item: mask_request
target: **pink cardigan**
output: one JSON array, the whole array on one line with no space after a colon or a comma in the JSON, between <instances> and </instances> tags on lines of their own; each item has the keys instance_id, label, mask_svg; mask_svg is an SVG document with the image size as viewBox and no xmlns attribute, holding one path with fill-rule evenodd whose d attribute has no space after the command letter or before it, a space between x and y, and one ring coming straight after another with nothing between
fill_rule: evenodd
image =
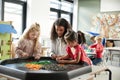
<instances>
[{"instance_id":1,"label":"pink cardigan","mask_svg":"<svg viewBox=\"0 0 120 80\"><path fill-rule=\"evenodd\" d=\"M17 57L21 57L21 54L25 52L26 53L30 55L28 56L35 56L40 55L41 51L41 46L39 42L36 52L35 50L34 52L34 42L32 40L26 39L22 39L24 40L19 41L18 46L16 48L15 53L19 56Z\"/></svg>"}]
</instances>

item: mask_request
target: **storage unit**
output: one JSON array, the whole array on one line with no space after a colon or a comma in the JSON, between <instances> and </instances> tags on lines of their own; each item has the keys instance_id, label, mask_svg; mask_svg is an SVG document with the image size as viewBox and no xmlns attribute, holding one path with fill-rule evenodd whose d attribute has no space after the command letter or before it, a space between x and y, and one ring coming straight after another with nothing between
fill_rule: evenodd
<instances>
[{"instance_id":1,"label":"storage unit","mask_svg":"<svg viewBox=\"0 0 120 80\"><path fill-rule=\"evenodd\" d=\"M111 62L112 65L114 61L114 63L119 63L118 65L120 65L120 44L120 39L106 39L106 46L105 50L109 51L110 55L109 53L109 56L108 56Z\"/></svg>"},{"instance_id":2,"label":"storage unit","mask_svg":"<svg viewBox=\"0 0 120 80\"><path fill-rule=\"evenodd\" d=\"M2 60L12 58L13 54L12 56L12 34L10 33L16 33L16 31L11 24L13 23L10 21L5 22L1 21L0 22L0 60Z\"/></svg>"}]
</instances>

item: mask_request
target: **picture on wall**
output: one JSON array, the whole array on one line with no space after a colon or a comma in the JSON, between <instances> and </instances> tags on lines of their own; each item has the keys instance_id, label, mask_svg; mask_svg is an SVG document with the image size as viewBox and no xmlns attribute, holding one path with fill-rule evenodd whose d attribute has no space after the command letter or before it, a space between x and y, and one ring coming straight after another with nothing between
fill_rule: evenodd
<instances>
[{"instance_id":1,"label":"picture on wall","mask_svg":"<svg viewBox=\"0 0 120 80\"><path fill-rule=\"evenodd\" d=\"M93 16L93 18L92 23L94 28L94 32L96 32L100 34L102 36L106 38L120 38L120 13L118 14L113 14L103 13L105 14L100 14Z\"/></svg>"}]
</instances>

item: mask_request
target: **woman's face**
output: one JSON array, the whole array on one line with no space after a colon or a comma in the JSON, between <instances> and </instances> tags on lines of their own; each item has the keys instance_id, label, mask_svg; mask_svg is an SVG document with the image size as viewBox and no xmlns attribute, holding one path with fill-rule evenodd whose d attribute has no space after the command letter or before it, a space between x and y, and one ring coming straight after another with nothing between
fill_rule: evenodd
<instances>
[{"instance_id":1,"label":"woman's face","mask_svg":"<svg viewBox=\"0 0 120 80\"><path fill-rule=\"evenodd\" d=\"M64 33L65 30L63 26L55 26L56 34L57 32L58 37L62 37Z\"/></svg>"},{"instance_id":2,"label":"woman's face","mask_svg":"<svg viewBox=\"0 0 120 80\"><path fill-rule=\"evenodd\" d=\"M29 39L33 40L37 38L39 36L39 32L35 31L37 32L34 31L32 32L30 32L29 35Z\"/></svg>"}]
</instances>

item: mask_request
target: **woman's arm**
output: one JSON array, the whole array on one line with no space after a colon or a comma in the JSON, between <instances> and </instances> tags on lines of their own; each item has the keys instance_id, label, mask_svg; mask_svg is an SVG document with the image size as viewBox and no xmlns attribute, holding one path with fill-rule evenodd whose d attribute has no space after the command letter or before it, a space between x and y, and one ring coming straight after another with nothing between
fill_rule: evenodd
<instances>
[{"instance_id":1,"label":"woman's arm","mask_svg":"<svg viewBox=\"0 0 120 80\"><path fill-rule=\"evenodd\" d=\"M57 42L51 42L51 49L49 54L54 60L57 56L55 52L56 44L55 43Z\"/></svg>"}]
</instances>

